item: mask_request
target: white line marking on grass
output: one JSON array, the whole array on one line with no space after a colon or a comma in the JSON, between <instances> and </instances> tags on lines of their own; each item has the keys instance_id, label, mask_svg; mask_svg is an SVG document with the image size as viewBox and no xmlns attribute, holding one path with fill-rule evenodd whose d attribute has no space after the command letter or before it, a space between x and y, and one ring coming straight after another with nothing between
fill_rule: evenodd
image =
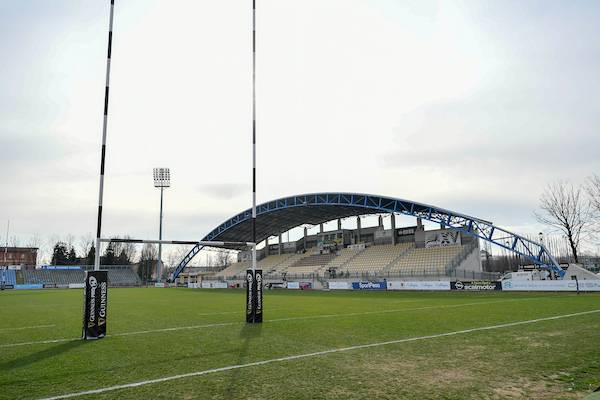
<instances>
[{"instance_id":1,"label":"white line marking on grass","mask_svg":"<svg viewBox=\"0 0 600 400\"><path fill-rule=\"evenodd\" d=\"M491 304L525 300L547 298L540 296L538 297L533 297L514 299L480 302L454 304L450 305L428 306L413 308L396 309L373 311L338 314L326 314L307 316L283 318L266 320L263 322L283 322L288 321L347 317L364 315L393 313L425 310L430 309L451 308ZM116 337L178 331L237 325L245 323L236 321L234 322L227 322L185 326L155 329L151 330L135 331L112 334L106 335L106 337ZM0 344L0 348L5 348L41 344L48 344L66 342L80 340L80 338L61 338L48 340L14 343Z\"/></svg>"},{"instance_id":2,"label":"white line marking on grass","mask_svg":"<svg viewBox=\"0 0 600 400\"><path fill-rule=\"evenodd\" d=\"M0 332L5 331L23 330L32 329L44 328L53 327L56 325L54 324L47 324L49 325L44 325L28 326L20 327L2 328L1 327Z\"/></svg>"},{"instance_id":3,"label":"white line marking on grass","mask_svg":"<svg viewBox=\"0 0 600 400\"><path fill-rule=\"evenodd\" d=\"M232 365L223 367L193 372L160 378L119 385L84 391L43 398L39 400L59 400L87 395L104 393L122 389L133 388L158 383L187 378L251 367L306 358L326 355L330 354L383 346L439 338L490 330L555 320L591 314L600 312L600 309L587 311L534 319L461 330L424 336L400 339L389 341L358 345L315 352L288 356L243 364Z\"/></svg>"}]
</instances>

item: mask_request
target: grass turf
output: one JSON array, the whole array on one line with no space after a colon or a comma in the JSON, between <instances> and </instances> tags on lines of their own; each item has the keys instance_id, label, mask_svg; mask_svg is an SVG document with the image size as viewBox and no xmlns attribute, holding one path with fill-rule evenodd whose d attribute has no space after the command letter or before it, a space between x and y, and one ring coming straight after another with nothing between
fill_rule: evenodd
<instances>
[{"instance_id":1,"label":"grass turf","mask_svg":"<svg viewBox=\"0 0 600 400\"><path fill-rule=\"evenodd\" d=\"M411 292L318 292L274 291L265 293L265 322L261 325L243 324L245 292L232 290L155 289L109 289L109 335L132 333L88 342L73 340L79 335L82 321L82 290L0 291L0 399L34 399L282 357L352 346L428 335L600 309L600 294L511 293ZM170 399L258 399L441 398L445 399L558 398L580 398L600 385L600 312L550 321L368 348L279 362L79 397L83 399L147 398ZM52 343L13 345L52 339L68 339ZM186 328L166 331L160 328Z\"/></svg>"}]
</instances>

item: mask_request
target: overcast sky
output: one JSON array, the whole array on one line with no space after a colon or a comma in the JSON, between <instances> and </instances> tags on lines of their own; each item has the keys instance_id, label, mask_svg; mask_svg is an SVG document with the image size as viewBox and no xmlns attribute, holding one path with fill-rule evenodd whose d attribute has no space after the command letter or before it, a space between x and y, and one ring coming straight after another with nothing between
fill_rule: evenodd
<instances>
[{"instance_id":1,"label":"overcast sky","mask_svg":"<svg viewBox=\"0 0 600 400\"><path fill-rule=\"evenodd\" d=\"M477 216L522 233L538 232L532 213L545 183L558 179L581 180L600 169L600 17L599 1L518 1L278 0L258 0L257 73L258 129L258 201L315 191L357 191L415 200ZM152 167L171 167L172 187L166 191L164 237L171 239L199 239L229 216L251 206L251 1L116 0L104 213L104 236L128 234L142 239L157 236L159 193L152 185ZM1 172L0 219L3 233L7 219L11 220L11 233L25 241L32 235L78 235L95 232L109 1L0 1L0 168Z\"/></svg>"}]
</instances>

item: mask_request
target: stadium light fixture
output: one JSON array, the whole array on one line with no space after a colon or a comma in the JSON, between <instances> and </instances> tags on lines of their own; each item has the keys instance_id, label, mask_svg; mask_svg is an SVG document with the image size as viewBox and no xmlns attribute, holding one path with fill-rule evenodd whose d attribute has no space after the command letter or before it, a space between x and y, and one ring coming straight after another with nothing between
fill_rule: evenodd
<instances>
[{"instance_id":1,"label":"stadium light fixture","mask_svg":"<svg viewBox=\"0 0 600 400\"><path fill-rule=\"evenodd\" d=\"M161 188L170 187L170 169L168 168L154 168L153 174L154 176L154 186L158 188Z\"/></svg>"},{"instance_id":2,"label":"stadium light fixture","mask_svg":"<svg viewBox=\"0 0 600 400\"><path fill-rule=\"evenodd\" d=\"M160 200L160 207L159 230L159 240L162 240L162 232L163 210L163 194L164 188L170 187L170 168L154 168L153 172L154 182L154 187L159 188L161 193ZM159 243L158 259L157 264L157 282L161 283L162 263L162 243Z\"/></svg>"}]
</instances>

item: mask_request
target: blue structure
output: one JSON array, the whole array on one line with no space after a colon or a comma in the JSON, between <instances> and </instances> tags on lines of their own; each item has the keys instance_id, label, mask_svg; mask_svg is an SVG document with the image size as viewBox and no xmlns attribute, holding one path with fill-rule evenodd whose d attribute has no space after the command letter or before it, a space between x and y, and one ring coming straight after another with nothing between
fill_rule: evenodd
<instances>
[{"instance_id":1,"label":"blue structure","mask_svg":"<svg viewBox=\"0 0 600 400\"><path fill-rule=\"evenodd\" d=\"M558 276L562 277L564 272L553 257L543 245L496 226L491 222L434 206L397 198L357 193L317 193L292 196L271 201L257 206L256 239L258 243L273 235L307 223L314 225L340 218L361 215L387 213L401 214L428 220L459 232L482 239L520 255L534 264L552 271ZM250 242L252 238L251 210L248 209L230 218L214 229L201 240L205 241L235 241ZM204 246L196 245L184 258L173 273L173 281Z\"/></svg>"},{"instance_id":2,"label":"blue structure","mask_svg":"<svg viewBox=\"0 0 600 400\"><path fill-rule=\"evenodd\" d=\"M0 269L0 285L3 284L12 285L16 285L16 274L14 270L10 270Z\"/></svg>"}]
</instances>

